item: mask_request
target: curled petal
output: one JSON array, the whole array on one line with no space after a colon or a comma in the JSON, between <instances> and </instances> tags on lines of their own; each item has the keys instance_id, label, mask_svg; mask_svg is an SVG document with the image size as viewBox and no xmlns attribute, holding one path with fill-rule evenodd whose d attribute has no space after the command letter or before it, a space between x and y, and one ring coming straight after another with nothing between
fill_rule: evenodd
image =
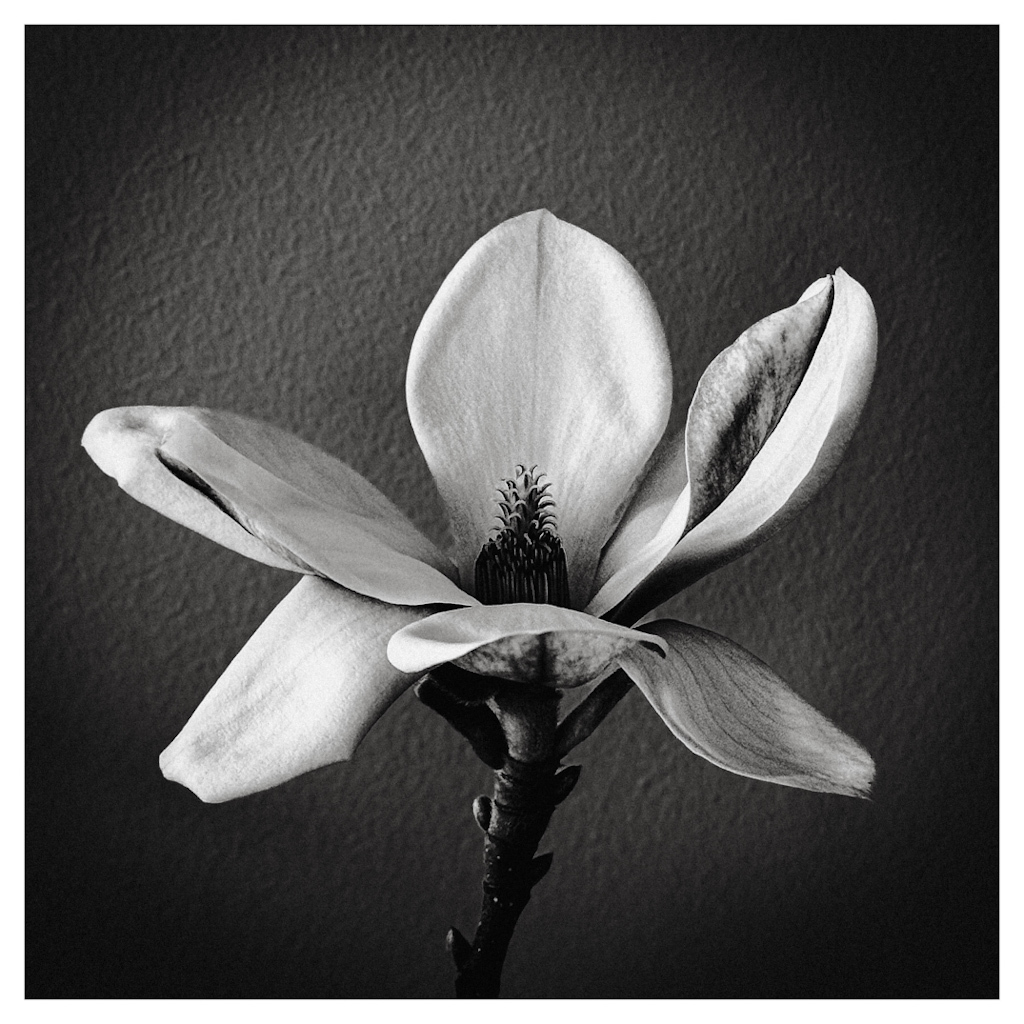
<instances>
[{"instance_id":1,"label":"curled petal","mask_svg":"<svg viewBox=\"0 0 1024 1024\"><path fill-rule=\"evenodd\" d=\"M437 613L399 630L388 642L388 656L393 665L405 672L420 673L449 662L480 675L567 688L592 682L618 657L638 643L659 651L664 647L660 638L600 620L580 612L544 604L509 604L455 609Z\"/></svg>"},{"instance_id":2,"label":"curled petal","mask_svg":"<svg viewBox=\"0 0 1024 1024\"><path fill-rule=\"evenodd\" d=\"M394 669L385 656L387 636L424 614L422 609L401 607L364 598L317 577L306 577L296 586L252 636L159 760L165 777L183 784L206 802L220 802L270 788L307 771L351 757L359 742L392 702L418 678Z\"/></svg>"},{"instance_id":3,"label":"curled petal","mask_svg":"<svg viewBox=\"0 0 1024 1024\"><path fill-rule=\"evenodd\" d=\"M733 491L780 420L802 380L823 333L831 308L834 289L830 278L825 286L809 297L758 322L715 358L701 377L689 409L685 433L686 456L691 493L685 532L707 517Z\"/></svg>"},{"instance_id":4,"label":"curled petal","mask_svg":"<svg viewBox=\"0 0 1024 1024\"><path fill-rule=\"evenodd\" d=\"M626 260L607 244L543 210L505 221L475 244L448 276L425 315L414 342L408 370L407 395L412 426L450 513L463 580L471 579L474 562L496 519L498 488L520 465L538 468L550 483L560 538L565 549L575 606L589 597L597 559L667 421L671 397L671 372L660 319L644 284Z\"/></svg>"},{"instance_id":5,"label":"curled petal","mask_svg":"<svg viewBox=\"0 0 1024 1024\"><path fill-rule=\"evenodd\" d=\"M189 468L160 458L160 442L179 415L196 415L196 410L167 409L156 407L131 407L106 410L93 418L83 435L82 443L89 455L104 473L114 478L128 494L171 519L230 549L272 566L302 572L310 571L289 551L278 549L243 526L198 477L189 478Z\"/></svg>"},{"instance_id":6,"label":"curled petal","mask_svg":"<svg viewBox=\"0 0 1024 1024\"><path fill-rule=\"evenodd\" d=\"M682 500L675 505L656 535L610 578L587 610L603 615L620 601L627 586L637 588L614 615L623 621L636 621L645 612L709 572L753 548L788 522L808 503L833 474L844 453L867 398L875 366L877 329L873 305L865 290L839 268L833 277L834 294L827 322L807 369L780 418L731 490L716 504L723 489L713 486L706 488L701 511L695 514ZM810 287L800 302L814 299L829 287L827 278ZM761 430L742 429L739 450L750 451L749 439Z\"/></svg>"},{"instance_id":7,"label":"curled petal","mask_svg":"<svg viewBox=\"0 0 1024 1024\"><path fill-rule=\"evenodd\" d=\"M274 566L323 576L364 595L397 604L474 603L450 580L455 568L386 497L356 471L304 441L272 426L234 414L193 408L132 407L109 410L92 419L82 443L98 465L134 497L171 518L232 549Z\"/></svg>"},{"instance_id":8,"label":"curled petal","mask_svg":"<svg viewBox=\"0 0 1024 1024\"><path fill-rule=\"evenodd\" d=\"M654 658L644 647L634 647L619 660L673 733L692 751L717 766L743 776L808 790L866 797L874 776L874 763L867 752L799 697L769 668L738 645L712 632L667 619L643 627L668 642L668 658Z\"/></svg>"},{"instance_id":9,"label":"curled petal","mask_svg":"<svg viewBox=\"0 0 1024 1024\"><path fill-rule=\"evenodd\" d=\"M830 279L826 287L792 306L758 322L714 359L697 384L684 431L660 446L602 558L597 579L601 585L622 568L630 567L616 579L615 594L607 593L593 606L603 612L636 586L650 570L653 558L660 558L689 529L717 507L734 488L778 422L801 381L822 334L832 303L833 287Z\"/></svg>"}]
</instances>

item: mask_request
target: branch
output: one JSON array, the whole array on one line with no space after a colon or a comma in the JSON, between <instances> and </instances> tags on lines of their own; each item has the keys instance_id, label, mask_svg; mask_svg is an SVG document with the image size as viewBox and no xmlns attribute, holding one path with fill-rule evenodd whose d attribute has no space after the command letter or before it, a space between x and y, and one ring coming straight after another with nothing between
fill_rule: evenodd
<instances>
[{"instance_id":1,"label":"branch","mask_svg":"<svg viewBox=\"0 0 1024 1024\"><path fill-rule=\"evenodd\" d=\"M440 683L431 674L414 687L414 693L423 704L443 717L468 740L475 753L485 765L494 769L500 768L506 759L507 749L505 736L493 712L484 704L469 704L461 702L453 696L448 688Z\"/></svg>"},{"instance_id":2,"label":"branch","mask_svg":"<svg viewBox=\"0 0 1024 1024\"><path fill-rule=\"evenodd\" d=\"M499 993L502 967L518 918L531 897L532 888L549 870L552 854L535 855L556 806L569 794L581 773L578 765L562 769L553 755L559 692L545 687L515 686L500 690L490 702L506 736L508 753L495 775L492 797L479 796L473 803L474 818L485 833L483 893L479 920L472 944L453 927L448 934L447 945L456 967L456 995L460 997L496 997Z\"/></svg>"},{"instance_id":3,"label":"branch","mask_svg":"<svg viewBox=\"0 0 1024 1024\"><path fill-rule=\"evenodd\" d=\"M454 927L448 933L447 946L457 969L455 988L457 997L498 997L503 964L518 918L530 899L533 886L547 873L552 861L552 853L535 856L537 848L549 822L557 802L567 794L580 772L569 769L556 775L557 765L549 761L537 764L518 762L510 757L503 768L495 773L495 784L492 798L478 797L474 803L474 817L485 832L483 894L479 921L472 944Z\"/></svg>"},{"instance_id":4,"label":"branch","mask_svg":"<svg viewBox=\"0 0 1024 1024\"><path fill-rule=\"evenodd\" d=\"M558 727L555 742L555 755L560 759L590 735L625 695L634 687L629 677L620 669L604 680L575 708L566 717Z\"/></svg>"}]
</instances>

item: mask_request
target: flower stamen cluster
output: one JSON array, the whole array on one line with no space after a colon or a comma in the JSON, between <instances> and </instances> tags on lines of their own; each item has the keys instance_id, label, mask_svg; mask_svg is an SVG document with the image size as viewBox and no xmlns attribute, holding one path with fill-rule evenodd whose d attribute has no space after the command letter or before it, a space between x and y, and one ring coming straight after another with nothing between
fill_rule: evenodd
<instances>
[{"instance_id":1,"label":"flower stamen cluster","mask_svg":"<svg viewBox=\"0 0 1024 1024\"><path fill-rule=\"evenodd\" d=\"M541 483L546 474L537 472L537 466L528 469L523 465L516 465L514 478L505 478L504 487L497 488L499 494L496 535L486 542L477 559L475 567L476 597L484 604L539 603L570 607L566 557L559 537L550 481Z\"/></svg>"}]
</instances>

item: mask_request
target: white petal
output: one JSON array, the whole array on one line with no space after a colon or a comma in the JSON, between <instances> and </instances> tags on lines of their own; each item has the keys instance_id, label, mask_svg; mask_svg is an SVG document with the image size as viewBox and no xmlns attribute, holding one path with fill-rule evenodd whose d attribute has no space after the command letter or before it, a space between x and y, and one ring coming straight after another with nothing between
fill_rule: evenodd
<instances>
[{"instance_id":1,"label":"white petal","mask_svg":"<svg viewBox=\"0 0 1024 1024\"><path fill-rule=\"evenodd\" d=\"M180 734L160 756L163 775L184 785L206 802L220 802L270 788L307 771L349 758L372 725L418 677L398 672L385 657L389 634L423 614L422 609L400 607L361 597L316 577L305 577L262 624L196 710Z\"/></svg>"},{"instance_id":2,"label":"white petal","mask_svg":"<svg viewBox=\"0 0 1024 1024\"><path fill-rule=\"evenodd\" d=\"M738 483L786 409L804 374L823 332L832 301L832 281L822 291L756 323L716 357L701 376L689 409L686 428L670 442L662 445L601 560L597 579L601 589L587 610L596 615L607 612L639 584L692 526L712 512Z\"/></svg>"},{"instance_id":3,"label":"white petal","mask_svg":"<svg viewBox=\"0 0 1024 1024\"><path fill-rule=\"evenodd\" d=\"M134 407L108 410L93 419L82 440L93 460L132 496L177 521L230 548L271 565L324 576L356 592L397 604L473 603L445 574L455 575L454 567L374 486L348 466L298 438L269 425L229 413L193 408Z\"/></svg>"},{"instance_id":4,"label":"white petal","mask_svg":"<svg viewBox=\"0 0 1024 1024\"><path fill-rule=\"evenodd\" d=\"M586 608L587 613L597 616L606 614L624 599L645 579L672 548L684 531L690 508L690 489L687 477L685 432L664 443L654 459L612 539L602 553L596 582L599 589Z\"/></svg>"},{"instance_id":5,"label":"white petal","mask_svg":"<svg viewBox=\"0 0 1024 1024\"><path fill-rule=\"evenodd\" d=\"M83 434L82 443L89 455L104 473L114 478L128 494L171 519L228 548L271 566L305 572L308 568L300 564L290 552L274 550L263 540L251 533L194 484L185 483L155 457L165 430L163 425L185 411L153 407L108 409L94 417Z\"/></svg>"},{"instance_id":6,"label":"white petal","mask_svg":"<svg viewBox=\"0 0 1024 1024\"><path fill-rule=\"evenodd\" d=\"M423 319L413 344L407 380L408 402L413 428L450 512L463 581L471 579L474 562L496 518L496 488L518 465L537 466L551 481L559 532L567 557L574 604L583 605L589 596L597 558L667 421L671 398L671 374L662 328L650 295L632 267L611 246L542 210L502 223L474 245L446 279Z\"/></svg>"},{"instance_id":7,"label":"white petal","mask_svg":"<svg viewBox=\"0 0 1024 1024\"><path fill-rule=\"evenodd\" d=\"M669 524L619 573L645 571L650 574L615 615L623 621L636 621L645 612L709 572L748 551L782 527L801 511L833 474L844 453L866 401L874 371L877 342L877 328L873 305L865 290L840 268L834 275L835 292L828 322L807 371L781 418L739 480L722 502L674 543L670 544L677 521ZM596 601L590 610L602 615L623 589L613 578L602 591L603 607ZM828 284L824 278L806 291L801 301Z\"/></svg>"},{"instance_id":8,"label":"white petal","mask_svg":"<svg viewBox=\"0 0 1024 1024\"><path fill-rule=\"evenodd\" d=\"M577 611L544 604L507 604L455 609L431 615L396 632L388 643L388 656L393 665L408 673L424 672L448 661L477 674L567 688L594 681L614 659L638 643L660 650L663 642L650 634L620 627Z\"/></svg>"},{"instance_id":9,"label":"white petal","mask_svg":"<svg viewBox=\"0 0 1024 1024\"><path fill-rule=\"evenodd\" d=\"M689 408L685 432L688 472L691 488L690 510L684 532L713 512L736 487L786 411L804 376L823 334L831 311L834 288L830 278L825 286L807 298L756 323L714 359L702 375Z\"/></svg>"},{"instance_id":10,"label":"white petal","mask_svg":"<svg viewBox=\"0 0 1024 1024\"><path fill-rule=\"evenodd\" d=\"M793 692L773 671L741 647L710 631L663 619L643 627L668 641L668 658L655 657L642 647L634 647L620 658L621 663L674 734L695 753L714 764L739 775L808 790L866 797L874 776L874 764L869 754Z\"/></svg>"}]
</instances>

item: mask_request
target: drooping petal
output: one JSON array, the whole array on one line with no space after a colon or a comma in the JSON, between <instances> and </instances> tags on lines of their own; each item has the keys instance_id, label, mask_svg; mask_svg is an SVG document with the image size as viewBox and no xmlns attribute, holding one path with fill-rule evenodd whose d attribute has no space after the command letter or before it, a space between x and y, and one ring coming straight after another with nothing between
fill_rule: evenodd
<instances>
[{"instance_id":1,"label":"drooping petal","mask_svg":"<svg viewBox=\"0 0 1024 1024\"><path fill-rule=\"evenodd\" d=\"M307 771L348 758L377 719L418 677L395 670L385 656L388 635L422 615L424 610L382 603L355 594L317 577L306 577L296 586L252 636L159 760L165 777L183 784L206 802L220 802L270 788Z\"/></svg>"},{"instance_id":2,"label":"drooping petal","mask_svg":"<svg viewBox=\"0 0 1024 1024\"><path fill-rule=\"evenodd\" d=\"M653 657L644 647L634 647L621 656L621 663L671 730L690 750L720 767L743 776L814 791L866 797L874 776L874 764L869 754L797 695L769 668L738 645L714 633L675 621L661 620L643 627L668 642L668 658Z\"/></svg>"},{"instance_id":3,"label":"drooping petal","mask_svg":"<svg viewBox=\"0 0 1024 1024\"><path fill-rule=\"evenodd\" d=\"M728 469L722 478L732 485L705 487L698 512L678 502L654 538L610 578L587 610L603 615L621 599L626 586L641 584L614 616L622 621L636 621L643 613L706 574L751 549L791 520L830 478L841 459L867 399L876 361L877 329L873 305L865 290L842 270L836 270L831 311L815 352L786 408L740 476ZM750 452L769 417L741 417L736 447L706 444L703 457L713 462L718 450L725 466L736 463L736 452ZM763 334L756 345L738 352L741 385L766 393L760 373L749 357L762 350ZM829 288L827 278L813 284L801 298L813 326L814 300ZM702 401L696 422L714 421L713 402ZM776 410L779 402L773 397L770 404ZM722 391L720 380L712 391Z\"/></svg>"},{"instance_id":4,"label":"drooping petal","mask_svg":"<svg viewBox=\"0 0 1024 1024\"><path fill-rule=\"evenodd\" d=\"M236 551L278 567L322 575L356 592L396 604L473 603L450 579L456 570L440 551L418 531L392 503L356 471L304 441L273 426L230 413L202 409L147 407L111 409L92 419L82 443L98 465L134 497L171 518Z\"/></svg>"},{"instance_id":5,"label":"drooping petal","mask_svg":"<svg viewBox=\"0 0 1024 1024\"><path fill-rule=\"evenodd\" d=\"M575 606L586 603L598 555L666 424L671 400L670 368L660 320L644 284L626 260L607 244L541 210L504 222L475 244L448 276L428 310L414 340L407 377L407 395L412 426L451 515L462 579L471 579L474 561L495 522L497 487L514 474L516 465L535 466L551 481L559 534L566 552Z\"/></svg>"},{"instance_id":6,"label":"drooping petal","mask_svg":"<svg viewBox=\"0 0 1024 1024\"><path fill-rule=\"evenodd\" d=\"M481 675L568 688L592 682L621 654L639 643L660 651L664 642L650 634L626 628L572 610L544 604L512 604L453 609L424 618L394 633L388 644L388 656L393 665L405 672L418 673L449 662Z\"/></svg>"}]
</instances>

